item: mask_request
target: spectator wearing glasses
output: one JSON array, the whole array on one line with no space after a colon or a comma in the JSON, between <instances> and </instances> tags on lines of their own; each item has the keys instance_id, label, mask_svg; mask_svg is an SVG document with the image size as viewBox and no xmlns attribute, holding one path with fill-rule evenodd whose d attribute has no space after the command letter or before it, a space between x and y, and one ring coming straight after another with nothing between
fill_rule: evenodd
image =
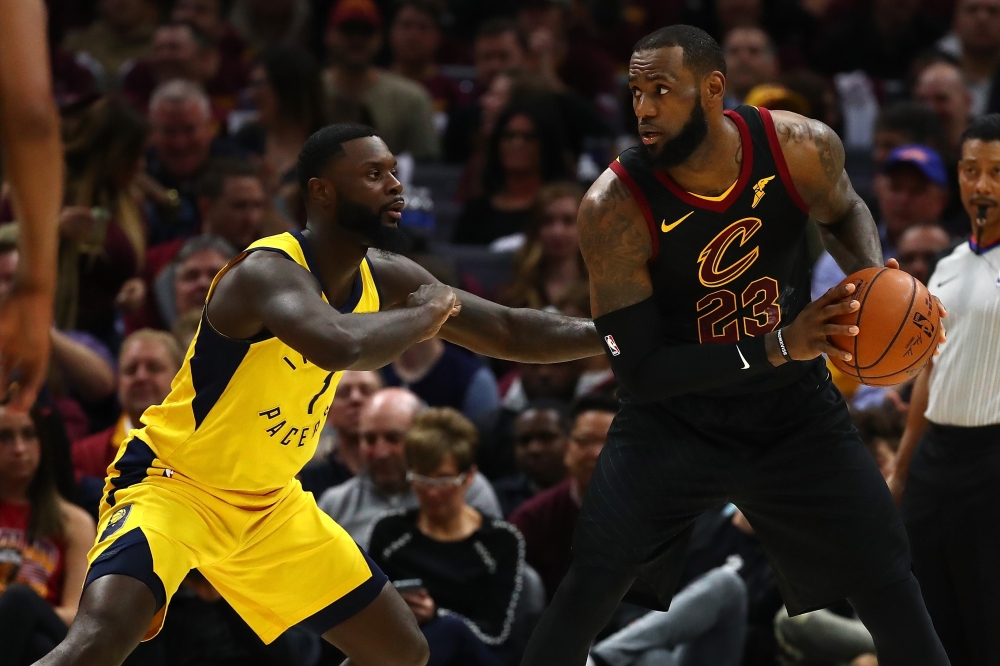
<instances>
[{"instance_id":1,"label":"spectator wearing glasses","mask_svg":"<svg viewBox=\"0 0 1000 666\"><path fill-rule=\"evenodd\" d=\"M519 472L497 480L494 485L504 515L509 516L526 501L543 491L566 479L567 469L564 459L566 451L568 431L564 405L555 401L539 401L520 414L514 422L514 457Z\"/></svg>"},{"instance_id":2,"label":"spectator wearing glasses","mask_svg":"<svg viewBox=\"0 0 1000 666\"><path fill-rule=\"evenodd\" d=\"M579 399L571 409L573 427L566 447L565 462L569 472L568 479L529 500L510 516L510 520L524 535L527 561L541 576L550 600L569 567L573 534L579 516L581 503L618 408L618 401L602 396L586 396Z\"/></svg>"},{"instance_id":3,"label":"spectator wearing glasses","mask_svg":"<svg viewBox=\"0 0 1000 666\"><path fill-rule=\"evenodd\" d=\"M502 647L510 637L522 581L524 565L524 545L520 533L510 524L483 514L467 504L465 497L473 482L478 434L474 425L456 410L449 408L431 408L417 416L406 437L405 446L407 477L412 483L419 507L383 517L374 527L370 547L371 557L397 586L403 581L420 581L420 589L404 592L403 596L421 625L431 622L440 615L457 616L485 644L494 648ZM432 660L436 647L431 644Z\"/></svg>"},{"instance_id":4,"label":"spectator wearing glasses","mask_svg":"<svg viewBox=\"0 0 1000 666\"><path fill-rule=\"evenodd\" d=\"M319 507L336 521L363 547L367 547L373 526L384 513L391 511L416 509L418 500L407 479L404 440L418 414L427 408L412 391L394 387L384 389L374 394L362 410L359 422L360 451L364 462L361 473L348 481L326 491L319 500ZM478 473L473 473L467 489L466 502L482 514L497 518L501 517L499 504L489 482Z\"/></svg>"}]
</instances>

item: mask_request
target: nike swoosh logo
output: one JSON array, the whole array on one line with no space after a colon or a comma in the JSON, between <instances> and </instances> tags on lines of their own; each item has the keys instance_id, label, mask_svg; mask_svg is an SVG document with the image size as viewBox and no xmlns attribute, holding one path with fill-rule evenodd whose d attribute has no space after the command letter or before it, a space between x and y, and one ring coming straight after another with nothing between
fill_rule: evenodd
<instances>
[{"instance_id":1,"label":"nike swoosh logo","mask_svg":"<svg viewBox=\"0 0 1000 666\"><path fill-rule=\"evenodd\" d=\"M950 282L951 282L959 277L960 276L952 276L952 277L937 283L936 288L938 288Z\"/></svg>"},{"instance_id":2,"label":"nike swoosh logo","mask_svg":"<svg viewBox=\"0 0 1000 666\"><path fill-rule=\"evenodd\" d=\"M742 360L744 365L743 364L742 370L748 369L750 366L738 346L737 345L737 350L741 359Z\"/></svg>"},{"instance_id":3,"label":"nike swoosh logo","mask_svg":"<svg viewBox=\"0 0 1000 666\"><path fill-rule=\"evenodd\" d=\"M695 212L693 210L686 215L679 219L675 222L669 225L668 226L664 218L661 224L661 231L665 233L670 231L677 226Z\"/></svg>"}]
</instances>

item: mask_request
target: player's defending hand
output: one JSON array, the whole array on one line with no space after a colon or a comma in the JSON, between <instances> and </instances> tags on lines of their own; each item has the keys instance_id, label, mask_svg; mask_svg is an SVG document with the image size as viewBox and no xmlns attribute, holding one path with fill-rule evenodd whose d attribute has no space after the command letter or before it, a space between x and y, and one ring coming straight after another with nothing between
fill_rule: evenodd
<instances>
[{"instance_id":1,"label":"player's defending hand","mask_svg":"<svg viewBox=\"0 0 1000 666\"><path fill-rule=\"evenodd\" d=\"M427 308L434 313L431 327L421 340L425 340L435 336L449 318L458 314L461 309L461 303L455 290L443 284L423 284L419 289L408 296L407 307L414 308Z\"/></svg>"},{"instance_id":2,"label":"player's defending hand","mask_svg":"<svg viewBox=\"0 0 1000 666\"><path fill-rule=\"evenodd\" d=\"M810 360L824 353L850 362L852 354L833 345L827 338L832 335L856 336L859 330L857 326L840 325L829 323L832 318L855 311L861 307L859 301L849 298L856 289L855 284L849 283L832 288L821 297L807 306L792 323L781 331L788 355L794 360ZM777 338L777 333L773 333L768 336L775 339L767 341L768 356L773 364L779 365L784 361ZM776 358L772 350L777 352Z\"/></svg>"},{"instance_id":3,"label":"player's defending hand","mask_svg":"<svg viewBox=\"0 0 1000 666\"><path fill-rule=\"evenodd\" d=\"M0 392L9 400L8 407L25 412L29 410L34 402L36 394L45 378L49 355L53 300L51 290L36 288L23 283L15 286L0 305ZM12 379L17 381L16 387L11 385Z\"/></svg>"}]
</instances>

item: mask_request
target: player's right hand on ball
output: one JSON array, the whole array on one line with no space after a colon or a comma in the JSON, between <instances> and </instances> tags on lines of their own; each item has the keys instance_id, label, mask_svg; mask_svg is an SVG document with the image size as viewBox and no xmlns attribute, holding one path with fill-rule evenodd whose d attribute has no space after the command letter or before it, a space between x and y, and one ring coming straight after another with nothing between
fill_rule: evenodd
<instances>
[{"instance_id":1,"label":"player's right hand on ball","mask_svg":"<svg viewBox=\"0 0 1000 666\"><path fill-rule=\"evenodd\" d=\"M795 360L810 360L824 353L850 362L852 354L833 345L827 337L833 335L856 336L859 330L856 325L842 325L829 322L835 317L857 311L860 307L860 302L849 297L856 289L854 284L850 283L832 288L821 297L807 306L790 325L781 332L789 354Z\"/></svg>"}]
</instances>

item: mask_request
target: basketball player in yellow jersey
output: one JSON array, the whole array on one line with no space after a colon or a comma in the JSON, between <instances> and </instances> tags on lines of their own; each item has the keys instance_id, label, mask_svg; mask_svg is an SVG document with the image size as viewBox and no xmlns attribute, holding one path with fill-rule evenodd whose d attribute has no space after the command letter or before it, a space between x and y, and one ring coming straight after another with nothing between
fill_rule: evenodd
<instances>
[{"instance_id":1,"label":"basketball player in yellow jersey","mask_svg":"<svg viewBox=\"0 0 1000 666\"><path fill-rule=\"evenodd\" d=\"M370 127L336 124L317 132L306 142L297 165L309 216L308 230L261 239L237 257L215 278L198 330L167 398L142 416L144 428L130 432L111 465L80 609L66 639L38 665L118 666L140 641L158 632L172 596L190 569L197 568L267 643L295 624L313 629L348 655L348 665L417 666L427 663L427 646L410 610L386 578L340 526L323 513L293 477L311 457L342 371L381 368L415 342L437 335L485 355L533 363L568 361L602 352L593 322L538 311L509 309L442 285L413 262L384 250L401 250L405 237L397 227L404 201L392 154Z\"/></svg>"}]
</instances>

